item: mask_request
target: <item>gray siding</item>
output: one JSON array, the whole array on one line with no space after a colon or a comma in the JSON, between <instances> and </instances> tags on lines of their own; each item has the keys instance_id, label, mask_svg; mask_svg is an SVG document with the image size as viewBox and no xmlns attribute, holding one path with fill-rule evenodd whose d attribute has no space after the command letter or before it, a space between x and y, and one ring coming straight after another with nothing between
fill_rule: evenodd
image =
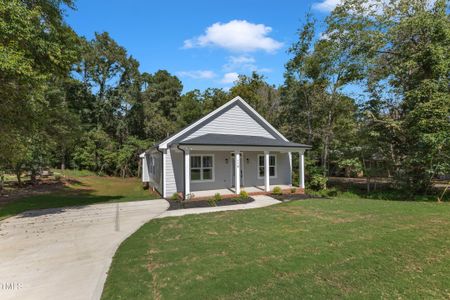
<instances>
[{"instance_id":1,"label":"gray siding","mask_svg":"<svg viewBox=\"0 0 450 300\"><path fill-rule=\"evenodd\" d=\"M161 174L162 168L161 170L162 162L162 154L156 151L146 155L147 159L146 158L147 163L146 167L148 172L149 178L149 184L153 187L159 192L162 193L161 182L162 177ZM150 161L149 157L152 157L154 161L155 165L155 172L153 175L150 171Z\"/></svg>"},{"instance_id":2,"label":"gray siding","mask_svg":"<svg viewBox=\"0 0 450 300\"><path fill-rule=\"evenodd\" d=\"M243 160L244 168L244 186L264 186L264 178L258 179L258 155L263 155L265 152L244 152L244 162ZM291 184L290 168L289 157L289 153L278 153L274 152L269 154L275 154L277 158L277 178L270 178L270 185L287 185Z\"/></svg>"},{"instance_id":3,"label":"gray siding","mask_svg":"<svg viewBox=\"0 0 450 300\"><path fill-rule=\"evenodd\" d=\"M184 140L190 139L199 136L210 133L217 134L234 134L252 136L257 136L275 139L275 137L271 134L259 124L241 108L238 106L236 106L231 109L204 126L200 128L196 131L190 135L183 139Z\"/></svg>"},{"instance_id":4,"label":"gray siding","mask_svg":"<svg viewBox=\"0 0 450 300\"><path fill-rule=\"evenodd\" d=\"M170 197L172 194L177 192L178 190L177 189L175 177L175 172L173 163L172 158L172 151L174 151L175 150L168 149L167 151L165 165L165 179L166 193L166 197Z\"/></svg>"},{"instance_id":5,"label":"gray siding","mask_svg":"<svg viewBox=\"0 0 450 300\"><path fill-rule=\"evenodd\" d=\"M205 151L192 151L190 155L201 154L210 154L214 155L214 182L199 182L191 181L191 191L195 192L196 191L216 189L229 188L231 187L231 172L231 165L230 152L215 151L211 152ZM228 159L228 163L225 162L226 157Z\"/></svg>"},{"instance_id":6,"label":"gray siding","mask_svg":"<svg viewBox=\"0 0 450 300\"><path fill-rule=\"evenodd\" d=\"M201 154L210 154L214 155L214 181L210 182L199 182L191 181L191 190L195 195L195 191L229 188L233 187L231 176L231 151L192 151L190 155ZM184 180L183 176L184 172L183 152L172 148L167 150L166 161L166 197L170 197L174 192L184 192ZM243 186L264 186L264 178L258 179L257 158L259 154L263 154L263 152L243 152L243 159L241 162L244 174L244 179ZM289 157L289 153L273 153L277 155L277 178L270 178L270 185L287 185L291 184L290 168ZM228 164L226 161L228 158Z\"/></svg>"}]
</instances>

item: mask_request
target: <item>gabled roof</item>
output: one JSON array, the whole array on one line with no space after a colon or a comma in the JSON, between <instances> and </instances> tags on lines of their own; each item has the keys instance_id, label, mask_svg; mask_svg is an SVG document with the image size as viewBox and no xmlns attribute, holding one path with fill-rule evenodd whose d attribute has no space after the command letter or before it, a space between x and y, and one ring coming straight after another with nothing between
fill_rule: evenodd
<instances>
[{"instance_id":1,"label":"gabled roof","mask_svg":"<svg viewBox=\"0 0 450 300\"><path fill-rule=\"evenodd\" d=\"M168 148L171 144L178 144L195 132L199 129L206 125L234 107L239 106L243 110L274 137L276 140L288 142L288 140L268 122L240 97L238 96L231 100L202 118L173 135L167 138L161 142L157 145L155 145L159 148L164 149Z\"/></svg>"},{"instance_id":2,"label":"gabled roof","mask_svg":"<svg viewBox=\"0 0 450 300\"><path fill-rule=\"evenodd\" d=\"M312 148L308 145L295 143L287 141L277 139L273 139L257 136L232 135L218 134L207 134L190 139L181 141L179 144L182 145L200 145L241 146L262 146L273 147L296 148Z\"/></svg>"}]
</instances>

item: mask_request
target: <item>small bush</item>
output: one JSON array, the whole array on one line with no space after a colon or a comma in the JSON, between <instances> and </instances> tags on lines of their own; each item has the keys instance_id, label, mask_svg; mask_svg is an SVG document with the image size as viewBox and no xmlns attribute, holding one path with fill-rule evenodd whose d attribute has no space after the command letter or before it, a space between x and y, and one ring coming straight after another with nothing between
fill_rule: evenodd
<instances>
[{"instance_id":1,"label":"small bush","mask_svg":"<svg viewBox=\"0 0 450 300\"><path fill-rule=\"evenodd\" d=\"M60 174L56 174L55 172L54 177L54 178L56 181L60 181L62 177L61 176Z\"/></svg>"},{"instance_id":2,"label":"small bush","mask_svg":"<svg viewBox=\"0 0 450 300\"><path fill-rule=\"evenodd\" d=\"M244 200L248 198L249 196L247 192L243 190L240 192L240 194L239 198L242 200Z\"/></svg>"},{"instance_id":3,"label":"small bush","mask_svg":"<svg viewBox=\"0 0 450 300\"><path fill-rule=\"evenodd\" d=\"M221 194L220 193L216 193L214 196L214 201L216 201L217 202L222 200Z\"/></svg>"},{"instance_id":4,"label":"small bush","mask_svg":"<svg viewBox=\"0 0 450 300\"><path fill-rule=\"evenodd\" d=\"M208 204L212 207L218 206L217 205L217 203L215 199L213 198L212 198L208 200Z\"/></svg>"},{"instance_id":5,"label":"small bush","mask_svg":"<svg viewBox=\"0 0 450 300\"><path fill-rule=\"evenodd\" d=\"M292 195L293 194L297 192L297 188L293 187L292 187L290 191L291 191Z\"/></svg>"},{"instance_id":6,"label":"small bush","mask_svg":"<svg viewBox=\"0 0 450 300\"><path fill-rule=\"evenodd\" d=\"M273 188L272 193L272 194L277 195L281 195L282 193L282 189L278 186L277 186Z\"/></svg>"},{"instance_id":7,"label":"small bush","mask_svg":"<svg viewBox=\"0 0 450 300\"><path fill-rule=\"evenodd\" d=\"M178 199L178 194L177 193L173 193L170 199L174 201L177 201Z\"/></svg>"},{"instance_id":8,"label":"small bush","mask_svg":"<svg viewBox=\"0 0 450 300\"><path fill-rule=\"evenodd\" d=\"M309 183L309 187L313 190L317 191L326 189L328 179L324 176L320 174L313 174L310 176Z\"/></svg>"}]
</instances>

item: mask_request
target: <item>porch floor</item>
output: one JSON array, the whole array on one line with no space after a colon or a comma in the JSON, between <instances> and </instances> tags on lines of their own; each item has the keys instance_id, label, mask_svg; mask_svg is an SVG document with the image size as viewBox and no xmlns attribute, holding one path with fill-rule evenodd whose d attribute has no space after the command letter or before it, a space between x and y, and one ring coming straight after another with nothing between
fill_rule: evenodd
<instances>
[{"instance_id":1,"label":"porch floor","mask_svg":"<svg viewBox=\"0 0 450 300\"><path fill-rule=\"evenodd\" d=\"M221 189L208 190L196 191L192 191L192 194L193 192L195 198L205 197L209 197L213 196L217 193L221 194L222 196L226 195L235 194L235 188L225 188ZM241 191L244 190L248 193L251 193L264 192L264 186L252 186L248 187L241 187ZM283 190L289 189L293 186L287 185L270 185L270 190L277 186L281 188Z\"/></svg>"}]
</instances>

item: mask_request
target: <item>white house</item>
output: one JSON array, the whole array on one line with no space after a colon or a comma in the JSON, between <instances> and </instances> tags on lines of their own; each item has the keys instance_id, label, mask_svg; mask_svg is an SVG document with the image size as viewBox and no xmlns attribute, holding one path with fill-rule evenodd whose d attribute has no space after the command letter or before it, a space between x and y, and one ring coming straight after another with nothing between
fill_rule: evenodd
<instances>
[{"instance_id":1,"label":"white house","mask_svg":"<svg viewBox=\"0 0 450 300\"><path fill-rule=\"evenodd\" d=\"M181 193L185 198L211 196L218 192L222 194L239 194L242 189L250 193L259 192L269 192L275 186L280 186L283 190L292 187L292 154L297 152L300 156L299 163L299 188L304 189L304 151L311 148L307 145L290 142L240 97L236 97L189 126L159 143L140 155L143 167L142 180L158 191L164 198L169 197L174 193Z\"/></svg>"}]
</instances>

